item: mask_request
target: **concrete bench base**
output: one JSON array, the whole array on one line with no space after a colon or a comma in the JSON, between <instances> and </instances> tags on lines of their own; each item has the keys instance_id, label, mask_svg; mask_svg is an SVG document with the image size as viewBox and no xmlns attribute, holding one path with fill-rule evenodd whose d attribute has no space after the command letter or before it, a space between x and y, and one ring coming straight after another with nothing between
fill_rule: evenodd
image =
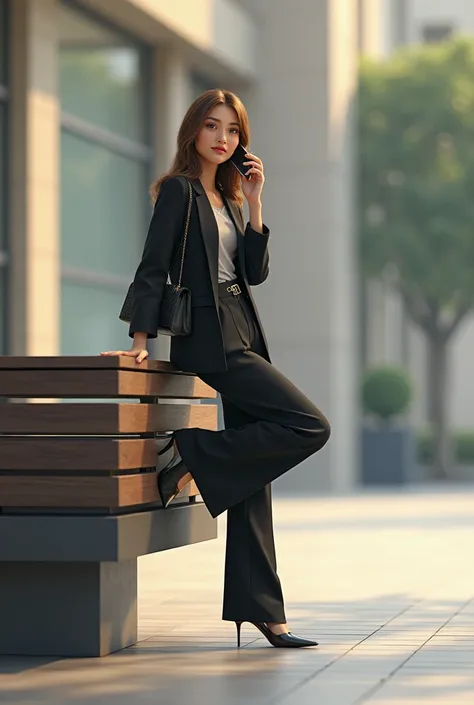
<instances>
[{"instance_id":1,"label":"concrete bench base","mask_svg":"<svg viewBox=\"0 0 474 705\"><path fill-rule=\"evenodd\" d=\"M4 606L0 636L0 655L102 656L134 644L137 640L137 559L122 562L84 563L22 563L16 562L0 563L0 602Z\"/></svg>"},{"instance_id":2,"label":"concrete bench base","mask_svg":"<svg viewBox=\"0 0 474 705\"><path fill-rule=\"evenodd\" d=\"M137 556L212 539L217 537L217 522L211 517L202 502L126 515L101 517L0 515L0 655L101 656L137 643Z\"/></svg>"}]
</instances>

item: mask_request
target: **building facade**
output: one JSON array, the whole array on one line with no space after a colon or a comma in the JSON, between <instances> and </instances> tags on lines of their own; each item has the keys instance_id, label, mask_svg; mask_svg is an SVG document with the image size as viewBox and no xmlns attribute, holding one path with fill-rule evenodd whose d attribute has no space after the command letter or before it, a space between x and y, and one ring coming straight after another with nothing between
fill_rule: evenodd
<instances>
[{"instance_id":1,"label":"building facade","mask_svg":"<svg viewBox=\"0 0 474 705\"><path fill-rule=\"evenodd\" d=\"M252 147L266 163L265 218L272 230L270 279L255 291L275 363L323 409L333 426L333 439L320 455L280 481L283 491L350 490L357 482L357 413L358 331L352 186L354 106L360 27L359 7L351 0L293 0L179 0L0 0L0 355L95 355L101 350L129 347L128 330L116 317L140 256L150 215L148 183L169 166L175 147L177 128L191 100L204 89L223 86L240 94L248 106L253 129ZM159 340L150 352L166 359L167 340Z\"/></svg>"}]
</instances>

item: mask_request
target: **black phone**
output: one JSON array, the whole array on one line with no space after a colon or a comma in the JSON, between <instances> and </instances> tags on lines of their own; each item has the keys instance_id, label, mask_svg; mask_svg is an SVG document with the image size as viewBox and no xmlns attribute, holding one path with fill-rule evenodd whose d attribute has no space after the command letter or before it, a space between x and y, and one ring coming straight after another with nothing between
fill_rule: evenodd
<instances>
[{"instance_id":1,"label":"black phone","mask_svg":"<svg viewBox=\"0 0 474 705\"><path fill-rule=\"evenodd\" d=\"M244 166L244 162L251 160L245 156L248 154L248 150L244 148L241 144L239 144L230 158L230 161L240 174L250 180L250 175L246 177L246 173L250 167L250 165Z\"/></svg>"}]
</instances>

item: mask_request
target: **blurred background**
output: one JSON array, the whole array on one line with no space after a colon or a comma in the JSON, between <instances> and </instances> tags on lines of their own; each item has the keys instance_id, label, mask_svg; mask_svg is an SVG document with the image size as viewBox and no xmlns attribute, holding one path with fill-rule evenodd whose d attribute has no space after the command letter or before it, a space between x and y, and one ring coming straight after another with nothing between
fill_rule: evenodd
<instances>
[{"instance_id":1,"label":"blurred background","mask_svg":"<svg viewBox=\"0 0 474 705\"><path fill-rule=\"evenodd\" d=\"M220 87L238 92L248 107L252 129L251 147L265 162L264 218L271 228L271 277L255 291L275 364L311 397L330 419L334 436L322 452L275 483L280 494L349 493L357 487L474 480L474 202L474 4L461 0L206 0L0 0L0 355L97 355L99 351L129 347L128 327L117 319L120 306L139 260L151 212L147 185L171 164L178 126L190 102L205 89ZM168 340L160 339L151 350L152 356L167 358Z\"/></svg>"}]
</instances>

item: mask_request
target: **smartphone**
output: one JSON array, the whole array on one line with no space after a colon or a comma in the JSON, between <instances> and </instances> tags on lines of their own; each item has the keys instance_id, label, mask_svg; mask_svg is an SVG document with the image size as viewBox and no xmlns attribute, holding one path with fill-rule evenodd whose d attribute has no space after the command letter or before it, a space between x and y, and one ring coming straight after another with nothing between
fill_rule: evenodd
<instances>
[{"instance_id":1,"label":"smartphone","mask_svg":"<svg viewBox=\"0 0 474 705\"><path fill-rule=\"evenodd\" d=\"M245 157L248 153L248 150L244 148L240 143L235 150L230 160L230 161L240 174L250 180L251 176L252 175L246 176L246 173L251 166L244 166L244 162L251 160Z\"/></svg>"}]
</instances>

